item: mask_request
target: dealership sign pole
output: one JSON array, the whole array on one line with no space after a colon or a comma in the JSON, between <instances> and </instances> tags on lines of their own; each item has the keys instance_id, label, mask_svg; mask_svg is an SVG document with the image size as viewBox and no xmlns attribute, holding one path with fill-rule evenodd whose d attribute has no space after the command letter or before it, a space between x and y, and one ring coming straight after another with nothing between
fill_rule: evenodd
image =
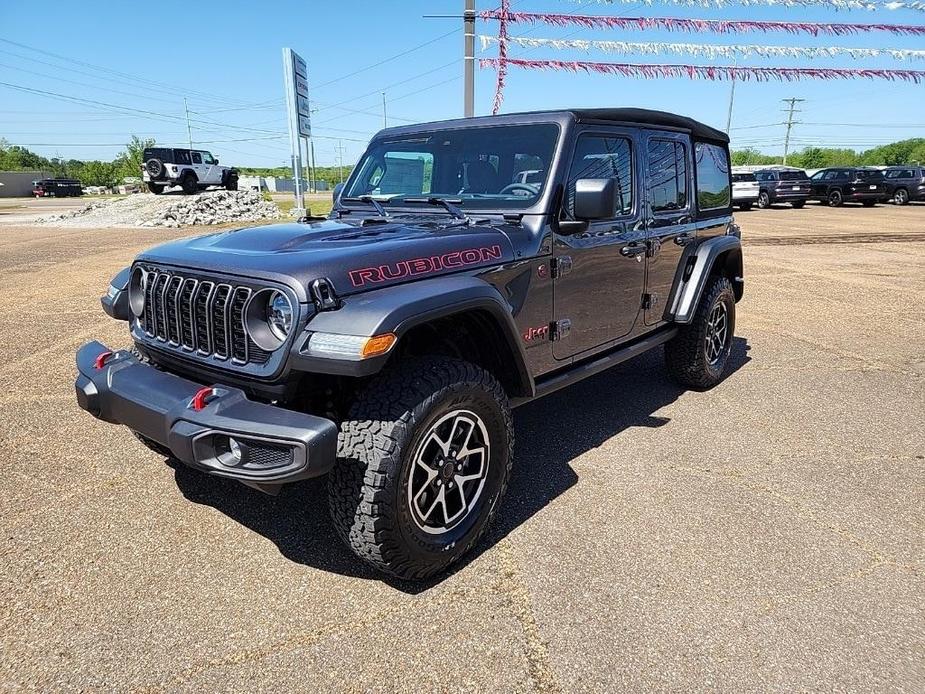
<instances>
[{"instance_id":1,"label":"dealership sign pole","mask_svg":"<svg viewBox=\"0 0 925 694\"><path fill-rule=\"evenodd\" d=\"M292 166L295 185L295 208L292 215L299 217L305 215L302 174L301 138L310 138L311 134L308 92L307 67L306 62L289 48L283 48L283 59Z\"/></svg>"}]
</instances>

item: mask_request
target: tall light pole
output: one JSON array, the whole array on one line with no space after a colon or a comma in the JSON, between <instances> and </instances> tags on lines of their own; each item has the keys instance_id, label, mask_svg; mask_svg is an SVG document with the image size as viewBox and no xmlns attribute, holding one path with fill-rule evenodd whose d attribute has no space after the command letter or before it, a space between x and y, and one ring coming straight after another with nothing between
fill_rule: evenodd
<instances>
[{"instance_id":1,"label":"tall light pole","mask_svg":"<svg viewBox=\"0 0 925 694\"><path fill-rule=\"evenodd\" d=\"M468 118L474 116L474 73L475 25L476 16L475 9L475 0L465 0L465 7L463 19L464 25L464 116Z\"/></svg>"},{"instance_id":2,"label":"tall light pole","mask_svg":"<svg viewBox=\"0 0 925 694\"><path fill-rule=\"evenodd\" d=\"M805 99L795 98L782 99L783 103L789 103L788 114L788 118L786 124L786 130L784 146L784 151L782 164L786 166L789 149L790 136L792 127L795 123L793 120L794 113L798 113L801 111L795 110L795 106L797 103L805 101Z\"/></svg>"},{"instance_id":3,"label":"tall light pole","mask_svg":"<svg viewBox=\"0 0 925 694\"><path fill-rule=\"evenodd\" d=\"M386 96L385 91L381 92L382 97L383 119L383 127L386 128L388 127L387 122L387 115Z\"/></svg>"},{"instance_id":4,"label":"tall light pole","mask_svg":"<svg viewBox=\"0 0 925 694\"><path fill-rule=\"evenodd\" d=\"M192 140L190 120L189 113L188 105L186 97L184 97L184 105L185 109L188 134L189 149L192 149Z\"/></svg>"},{"instance_id":5,"label":"tall light pole","mask_svg":"<svg viewBox=\"0 0 925 694\"><path fill-rule=\"evenodd\" d=\"M733 72L732 71L731 86L727 118L726 132L729 133L731 129L731 123L733 111L733 106L735 93L736 79L737 55L734 59Z\"/></svg>"}]
</instances>

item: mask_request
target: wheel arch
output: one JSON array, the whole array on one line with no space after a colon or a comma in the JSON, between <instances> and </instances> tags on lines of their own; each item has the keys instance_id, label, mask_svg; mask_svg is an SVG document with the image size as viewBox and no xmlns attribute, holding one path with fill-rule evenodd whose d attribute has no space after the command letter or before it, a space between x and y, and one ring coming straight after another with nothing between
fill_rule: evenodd
<instances>
[{"instance_id":1,"label":"wheel arch","mask_svg":"<svg viewBox=\"0 0 925 694\"><path fill-rule=\"evenodd\" d=\"M702 294L711 276L721 275L727 277L732 283L736 301L742 298L744 291L744 280L741 241L738 236L728 234L711 238L701 243L688 259L684 270L669 303L669 318L677 323L685 324L690 323L693 318Z\"/></svg>"},{"instance_id":2,"label":"wheel arch","mask_svg":"<svg viewBox=\"0 0 925 694\"><path fill-rule=\"evenodd\" d=\"M305 356L303 347L309 336L297 344L300 370L352 376L368 376L379 372L390 362L408 355L440 354L468 360L490 371L504 387L510 397L532 397L536 390L510 306L494 286L472 275L427 280L385 288L347 297L338 310L320 312L309 321L306 331L371 336L393 332L398 338L396 346L386 355L358 362Z\"/></svg>"}]
</instances>

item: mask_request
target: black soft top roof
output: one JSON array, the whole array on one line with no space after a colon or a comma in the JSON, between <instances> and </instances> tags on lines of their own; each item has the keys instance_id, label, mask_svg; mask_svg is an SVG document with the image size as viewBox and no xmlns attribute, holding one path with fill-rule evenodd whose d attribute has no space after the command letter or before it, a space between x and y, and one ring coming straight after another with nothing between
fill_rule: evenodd
<instances>
[{"instance_id":1,"label":"black soft top roof","mask_svg":"<svg viewBox=\"0 0 925 694\"><path fill-rule=\"evenodd\" d=\"M491 116L479 116L472 118L456 119L388 128L380 132L376 136L412 133L427 128L438 127L442 129L449 129L473 124L477 122L492 123L508 123L519 118L529 119L530 122L539 122L548 118L559 120L572 117L580 121L610 121L616 123L671 128L690 132L694 138L727 144L730 140L726 133L691 118L661 111L638 108L583 108L573 109L565 108L526 112L507 113Z\"/></svg>"},{"instance_id":2,"label":"black soft top roof","mask_svg":"<svg viewBox=\"0 0 925 694\"><path fill-rule=\"evenodd\" d=\"M598 108L594 109L575 109L570 111L580 120L603 120L636 123L689 130L695 138L719 141L725 143L729 143L729 138L726 133L691 118L667 112L637 108Z\"/></svg>"},{"instance_id":3,"label":"black soft top roof","mask_svg":"<svg viewBox=\"0 0 925 694\"><path fill-rule=\"evenodd\" d=\"M504 115L535 115L543 113L571 113L580 121L592 120L639 124L682 129L688 131L696 138L729 143L728 134L691 118L663 111L638 108L583 108L581 109L567 109L507 114Z\"/></svg>"}]
</instances>

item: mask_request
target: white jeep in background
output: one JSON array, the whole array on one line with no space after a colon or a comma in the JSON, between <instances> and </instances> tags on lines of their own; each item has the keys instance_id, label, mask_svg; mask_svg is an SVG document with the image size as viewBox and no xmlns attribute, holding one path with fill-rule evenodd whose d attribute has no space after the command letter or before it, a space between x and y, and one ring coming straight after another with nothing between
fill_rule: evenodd
<instances>
[{"instance_id":1,"label":"white jeep in background","mask_svg":"<svg viewBox=\"0 0 925 694\"><path fill-rule=\"evenodd\" d=\"M148 188L153 194L160 194L169 186L181 186L184 193L189 195L212 186L221 186L228 190L237 190L238 180L238 171L232 167L220 166L219 161L208 151L175 148L154 147L143 150L142 177Z\"/></svg>"}]
</instances>

